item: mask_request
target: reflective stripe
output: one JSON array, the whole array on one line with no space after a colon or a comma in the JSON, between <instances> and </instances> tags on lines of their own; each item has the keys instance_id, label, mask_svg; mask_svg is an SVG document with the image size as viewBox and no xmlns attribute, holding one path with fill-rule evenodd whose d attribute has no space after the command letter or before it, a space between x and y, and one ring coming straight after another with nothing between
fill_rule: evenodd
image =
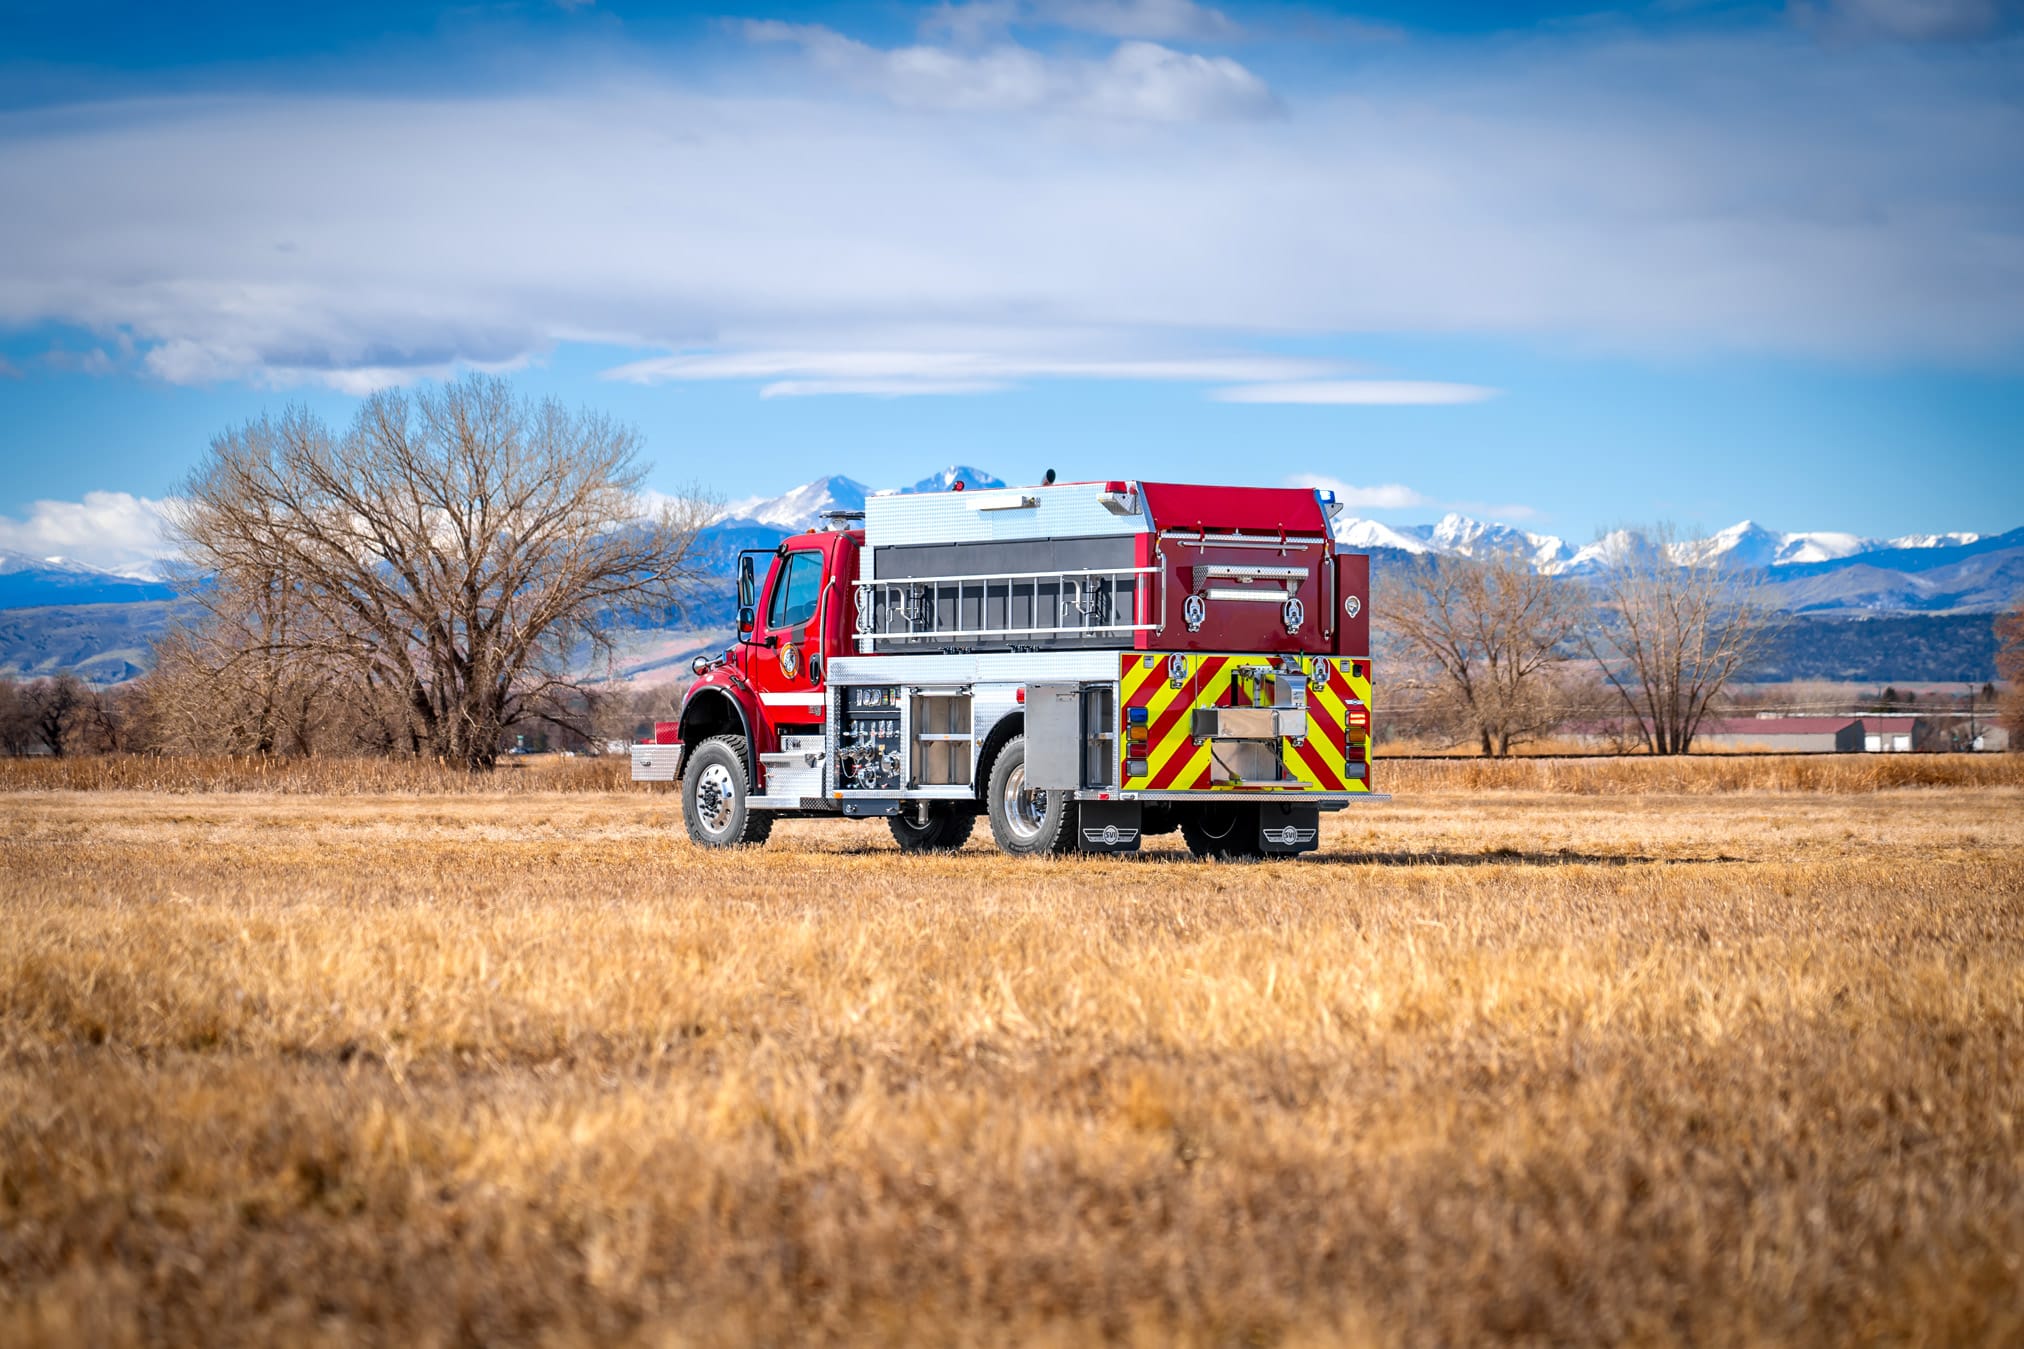
<instances>
[{"instance_id":1,"label":"reflective stripe","mask_svg":"<svg viewBox=\"0 0 2024 1349\"><path fill-rule=\"evenodd\" d=\"M824 705L825 695L819 691L811 693L761 693L759 697L762 704L770 706L791 705L795 706Z\"/></svg>"}]
</instances>

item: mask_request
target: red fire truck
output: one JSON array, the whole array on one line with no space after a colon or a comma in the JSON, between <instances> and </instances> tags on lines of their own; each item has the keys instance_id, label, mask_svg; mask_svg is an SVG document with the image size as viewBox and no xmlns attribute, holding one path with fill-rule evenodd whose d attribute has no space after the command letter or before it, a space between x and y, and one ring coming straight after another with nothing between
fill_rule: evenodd
<instances>
[{"instance_id":1,"label":"red fire truck","mask_svg":"<svg viewBox=\"0 0 2024 1349\"><path fill-rule=\"evenodd\" d=\"M1336 506L1326 491L1137 482L1053 483L1041 486L872 496L863 511L737 559L738 640L720 656L699 658L678 718L632 752L635 780L679 782L689 836L709 847L762 843L779 817L885 818L903 850L958 848L982 814L1005 852L1134 852L1143 837L1179 830L1195 854L1240 857L1303 853L1316 847L1320 813L1372 799L1370 748L1369 557L1337 550L1328 524Z\"/></svg>"}]
</instances>

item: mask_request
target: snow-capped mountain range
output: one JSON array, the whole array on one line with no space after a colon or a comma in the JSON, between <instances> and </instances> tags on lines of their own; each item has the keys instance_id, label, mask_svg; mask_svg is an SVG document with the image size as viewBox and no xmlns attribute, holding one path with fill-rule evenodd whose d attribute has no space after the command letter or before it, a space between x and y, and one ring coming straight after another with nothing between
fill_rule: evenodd
<instances>
[{"instance_id":1,"label":"snow-capped mountain range","mask_svg":"<svg viewBox=\"0 0 2024 1349\"><path fill-rule=\"evenodd\" d=\"M1432 524L1401 526L1345 515L1335 520L1335 536L1346 546L1421 555L1478 557L1515 550L1527 558L1536 570L1549 574L1584 574L1635 541L1621 530L1578 548L1560 538L1451 512ZM1681 562L1713 560L1725 565L1764 569L1849 560L1868 554L1958 548L1979 543L1983 536L1972 533L1925 534L1882 540L1833 531L1778 532L1747 519L1707 537L1674 544L1672 553ZM840 475L820 478L773 498L755 497L732 503L720 515L720 522L764 525L791 531L813 528L825 512L862 510L872 487ZM1001 479L970 466L952 466L899 492L947 491L959 479L970 489L1005 487Z\"/></svg>"},{"instance_id":2,"label":"snow-capped mountain range","mask_svg":"<svg viewBox=\"0 0 2024 1349\"><path fill-rule=\"evenodd\" d=\"M863 511L867 497L874 494L874 489L853 479L838 475L819 478L774 498L750 498L731 503L719 516L719 522L767 525L793 532L813 528L825 513L833 511ZM960 480L968 490L1006 487L1002 480L969 466L953 465L910 486L895 490L904 493L947 492Z\"/></svg>"},{"instance_id":3,"label":"snow-capped mountain range","mask_svg":"<svg viewBox=\"0 0 2024 1349\"><path fill-rule=\"evenodd\" d=\"M39 557L0 548L0 609L53 604L82 604L170 598L172 590L162 582L159 562L117 569L100 568L59 556Z\"/></svg>"},{"instance_id":4,"label":"snow-capped mountain range","mask_svg":"<svg viewBox=\"0 0 2024 1349\"><path fill-rule=\"evenodd\" d=\"M1392 526L1368 519L1342 518L1335 523L1337 539L1351 547L1389 549L1416 554L1478 556L1515 550L1526 556L1536 570L1549 574L1582 574L1637 543L1626 531L1615 531L1590 544L1575 549L1560 538L1451 513L1432 525ZM1983 536L1972 533L1912 535L1884 540L1831 531L1777 532L1747 519L1705 538L1676 543L1671 551L1677 561L1713 561L1719 564L1763 569L1846 560L1873 553L1964 547L1979 542Z\"/></svg>"}]
</instances>

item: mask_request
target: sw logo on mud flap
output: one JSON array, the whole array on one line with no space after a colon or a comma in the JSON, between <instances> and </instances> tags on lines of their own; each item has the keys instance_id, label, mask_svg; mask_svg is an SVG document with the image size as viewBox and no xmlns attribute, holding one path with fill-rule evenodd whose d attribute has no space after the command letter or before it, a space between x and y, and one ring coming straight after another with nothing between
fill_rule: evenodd
<instances>
[{"instance_id":1,"label":"sw logo on mud flap","mask_svg":"<svg viewBox=\"0 0 2024 1349\"><path fill-rule=\"evenodd\" d=\"M1087 828L1082 830L1083 836L1088 842L1108 847L1131 843L1137 839L1140 831L1135 828L1121 829L1114 825L1106 825L1101 828Z\"/></svg>"},{"instance_id":2,"label":"sw logo on mud flap","mask_svg":"<svg viewBox=\"0 0 2024 1349\"><path fill-rule=\"evenodd\" d=\"M1261 832L1265 841L1278 846L1288 846L1305 844L1315 839L1318 830L1288 825L1281 827L1266 827Z\"/></svg>"}]
</instances>

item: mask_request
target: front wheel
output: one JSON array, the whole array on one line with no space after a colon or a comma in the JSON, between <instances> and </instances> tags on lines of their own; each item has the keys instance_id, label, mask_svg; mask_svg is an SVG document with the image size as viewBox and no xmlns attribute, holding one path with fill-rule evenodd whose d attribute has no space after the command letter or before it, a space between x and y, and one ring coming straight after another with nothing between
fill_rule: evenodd
<instances>
[{"instance_id":1,"label":"front wheel","mask_svg":"<svg viewBox=\"0 0 2024 1349\"><path fill-rule=\"evenodd\" d=\"M959 850L971 835L976 817L975 807L937 803L928 806L925 824L902 807L902 813L889 818L891 833L902 851L911 853L946 852Z\"/></svg>"},{"instance_id":2,"label":"front wheel","mask_svg":"<svg viewBox=\"0 0 2024 1349\"><path fill-rule=\"evenodd\" d=\"M1000 751L994 763L987 788L989 817L994 838L1001 850L1018 856L1066 852L1075 846L1076 803L1069 791L1028 788L1026 784L1024 735L1013 737Z\"/></svg>"},{"instance_id":3,"label":"front wheel","mask_svg":"<svg viewBox=\"0 0 2024 1349\"><path fill-rule=\"evenodd\" d=\"M683 772L683 812L688 834L697 845L714 848L762 844L770 834L773 816L749 809L751 779L747 741L741 736L724 734L701 742Z\"/></svg>"}]
</instances>

